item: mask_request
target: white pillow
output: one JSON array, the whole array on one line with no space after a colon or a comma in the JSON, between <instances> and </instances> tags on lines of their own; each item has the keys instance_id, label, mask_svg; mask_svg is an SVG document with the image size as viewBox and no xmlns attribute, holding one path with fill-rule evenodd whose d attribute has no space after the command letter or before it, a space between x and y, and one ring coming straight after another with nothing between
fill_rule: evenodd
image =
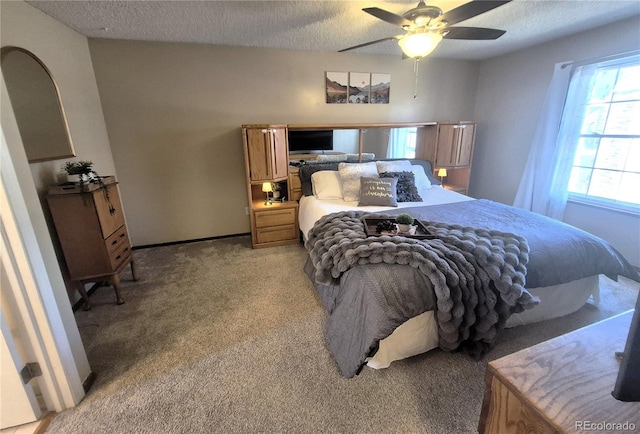
<instances>
[{"instance_id":1,"label":"white pillow","mask_svg":"<svg viewBox=\"0 0 640 434\"><path fill-rule=\"evenodd\" d=\"M320 200L328 200L341 199L343 198L342 191L342 182L338 171L332 170L323 170L312 173L311 177L313 193L316 198Z\"/></svg>"},{"instance_id":2,"label":"white pillow","mask_svg":"<svg viewBox=\"0 0 640 434\"><path fill-rule=\"evenodd\" d=\"M321 154L317 156L316 161L319 162L338 162L347 161L348 155L349 154Z\"/></svg>"},{"instance_id":3,"label":"white pillow","mask_svg":"<svg viewBox=\"0 0 640 434\"><path fill-rule=\"evenodd\" d=\"M378 177L377 163L373 162L361 163L339 163L338 170L342 183L342 187L343 199L346 201L358 201L361 186L360 179L362 177Z\"/></svg>"},{"instance_id":4,"label":"white pillow","mask_svg":"<svg viewBox=\"0 0 640 434\"><path fill-rule=\"evenodd\" d=\"M352 153L354 154L347 154L347 162L361 162L359 161L365 162L370 161L375 159L375 154L373 153L367 153L365 152L361 154Z\"/></svg>"},{"instance_id":5,"label":"white pillow","mask_svg":"<svg viewBox=\"0 0 640 434\"><path fill-rule=\"evenodd\" d=\"M423 166L419 165L412 165L410 170L414 173L416 189L423 190L432 188L432 184L426 174Z\"/></svg>"},{"instance_id":6,"label":"white pillow","mask_svg":"<svg viewBox=\"0 0 640 434\"><path fill-rule=\"evenodd\" d=\"M376 161L376 165L377 167L378 173L393 172L401 172L405 171L407 172L412 170L412 165L410 161L406 160L397 160L395 161Z\"/></svg>"}]
</instances>

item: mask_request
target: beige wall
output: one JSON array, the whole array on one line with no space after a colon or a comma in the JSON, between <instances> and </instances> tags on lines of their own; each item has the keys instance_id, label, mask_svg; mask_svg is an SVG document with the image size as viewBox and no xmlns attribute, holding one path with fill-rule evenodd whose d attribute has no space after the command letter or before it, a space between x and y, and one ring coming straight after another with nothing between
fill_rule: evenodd
<instances>
[{"instance_id":1,"label":"beige wall","mask_svg":"<svg viewBox=\"0 0 640 434\"><path fill-rule=\"evenodd\" d=\"M1 37L0 42L2 46L17 46L32 52L48 67L59 88L60 94L66 113L72 140L78 159L93 161L95 169L101 174L116 174L107 133L86 38L25 3L21 1L1 2ZM66 159L46 162L29 164L39 192L57 182L61 167Z\"/></svg>"},{"instance_id":2,"label":"beige wall","mask_svg":"<svg viewBox=\"0 0 640 434\"><path fill-rule=\"evenodd\" d=\"M31 51L48 67L59 87L68 120L70 132L78 158L92 160L99 172L115 173L114 166L90 57L87 39L24 2L13 1L0 3L0 41L2 46L16 46ZM90 371L69 303L69 299L61 274L38 195L46 191L47 187L58 182L58 176L63 160L28 164L9 99L3 86L1 107L2 117L2 127L28 208L39 246L43 255L52 287L82 379L86 378ZM72 291L72 298L77 295Z\"/></svg>"},{"instance_id":3,"label":"beige wall","mask_svg":"<svg viewBox=\"0 0 640 434\"><path fill-rule=\"evenodd\" d=\"M94 162L94 167L99 174L103 175L116 173L90 55L87 38L83 36L22 1L2 2L0 7L2 24L0 41L2 46L16 46L32 52L46 65L57 85L66 115L71 138L76 154L75 160L88 160ZM30 169L35 187L40 197L42 207L58 257L63 261L45 200L45 195L49 187L63 181L61 167L69 158L29 164ZM22 149L20 134L7 135L7 141ZM66 282L70 299L74 302L79 299L79 294ZM10 111L8 99L1 109Z\"/></svg>"},{"instance_id":4,"label":"beige wall","mask_svg":"<svg viewBox=\"0 0 640 434\"><path fill-rule=\"evenodd\" d=\"M512 205L527 158L547 88L555 63L566 61L580 61L640 49L640 18L636 17L616 23L614 27L609 25L482 62L480 66L474 118L479 124L474 154L474 163L470 191L471 196L487 198ZM568 203L564 221L603 238L610 242L636 266L640 266L640 217L577 204Z\"/></svg>"},{"instance_id":5,"label":"beige wall","mask_svg":"<svg viewBox=\"0 0 640 434\"><path fill-rule=\"evenodd\" d=\"M327 123L470 119L473 113L477 66L476 62L430 59L421 64L418 98L413 98L413 64L396 56L382 56L209 46L193 44L158 43L104 40L89 40L90 48L126 212L133 245L142 245L250 232L249 218L244 214L247 204L240 125L250 123ZM324 99L324 71L382 72L391 74L391 103L387 105L328 105Z\"/></svg>"}]
</instances>

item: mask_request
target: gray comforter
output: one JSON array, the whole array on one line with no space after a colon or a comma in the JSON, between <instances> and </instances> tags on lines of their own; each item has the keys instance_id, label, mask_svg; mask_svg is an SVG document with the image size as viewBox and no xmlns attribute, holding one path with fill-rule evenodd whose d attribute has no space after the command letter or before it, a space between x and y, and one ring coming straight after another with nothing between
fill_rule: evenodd
<instances>
[{"instance_id":1,"label":"gray comforter","mask_svg":"<svg viewBox=\"0 0 640 434\"><path fill-rule=\"evenodd\" d=\"M438 297L451 286L459 286L459 280L448 278L444 288L431 276L415 264L390 259L377 263L353 259L359 256L345 248L336 256L336 248L321 245L331 238L331 232L324 232L322 243L318 243L318 236L309 237L310 256L305 268L329 314L327 326L327 341L342 374L349 378L359 372L367 357L375 353L379 341L391 334L395 328L410 318L426 311L440 308ZM516 238L525 242L529 250L528 264L520 252L515 268L527 266L527 287L550 286L593 275L605 274L612 278L622 275L640 281L638 274L617 251L605 242L585 232L547 218L486 200L398 210L394 213L409 212L434 228L446 231L451 227L448 223L469 228L483 228L508 234L517 234ZM523 290L524 298L506 298L510 301L492 311L482 299L478 309L463 310L473 296L464 290L458 297L466 297L465 302L459 303L457 318L465 318L449 325L444 321L444 340L442 329L440 335L444 350L467 343L491 344L509 314L530 306L534 303ZM455 272L463 281L461 287L476 287L483 273L472 272L474 259L467 255L461 266L452 261ZM494 281L488 285L482 282L480 294L498 300L502 299ZM449 326L457 322L461 328L451 336ZM525 282L515 279L515 287ZM451 316L449 312L444 312L446 318ZM330 264L335 256L335 266ZM418 244L411 239L411 246ZM341 233L336 239L345 237Z\"/></svg>"},{"instance_id":2,"label":"gray comforter","mask_svg":"<svg viewBox=\"0 0 640 434\"><path fill-rule=\"evenodd\" d=\"M400 211L395 210L390 214L406 212L421 220L438 221L461 225L515 233L527 239L530 247L529 260L527 267L527 287L531 288L558 285L593 275L603 274L614 280L620 275L640 282L640 275L617 250L604 240L572 226L544 216L488 200L476 200L447 204L404 209Z\"/></svg>"}]
</instances>

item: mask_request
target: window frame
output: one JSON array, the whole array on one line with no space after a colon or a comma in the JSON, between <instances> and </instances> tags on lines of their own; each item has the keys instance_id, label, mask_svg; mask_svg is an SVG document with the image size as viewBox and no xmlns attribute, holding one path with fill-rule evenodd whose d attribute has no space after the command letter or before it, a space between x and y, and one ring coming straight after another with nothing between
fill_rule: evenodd
<instances>
[{"instance_id":1,"label":"window frame","mask_svg":"<svg viewBox=\"0 0 640 434\"><path fill-rule=\"evenodd\" d=\"M636 215L640 215L640 204L636 204L631 202L624 202L612 199L581 193L572 192L567 185L567 201L611 210ZM640 55L635 53L631 55L618 58L614 60L603 62L591 62L599 65L598 70L605 68L614 68L618 70L627 66L640 66ZM598 151L600 150L601 140L609 138L620 138L639 139L640 135L634 134L615 134L581 133L578 140L585 138L596 138L599 140L598 145ZM597 169L595 158L591 166L575 165L575 157L570 163L572 172L575 167L589 168L592 170ZM610 109L612 103L618 102L610 99L607 103ZM640 98L629 100L635 102L640 102ZM584 108L586 114L587 106L585 103ZM629 171L619 170L624 173Z\"/></svg>"}]
</instances>

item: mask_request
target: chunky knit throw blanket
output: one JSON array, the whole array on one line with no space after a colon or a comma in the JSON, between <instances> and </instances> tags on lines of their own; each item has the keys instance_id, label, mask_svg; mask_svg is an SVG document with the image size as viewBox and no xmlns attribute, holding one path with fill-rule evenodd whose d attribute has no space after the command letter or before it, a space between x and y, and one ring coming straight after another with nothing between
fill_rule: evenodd
<instances>
[{"instance_id":1,"label":"chunky knit throw blanket","mask_svg":"<svg viewBox=\"0 0 640 434\"><path fill-rule=\"evenodd\" d=\"M346 270L357 265L378 263L405 264L418 269L427 276L433 287L437 301L436 316L439 328L440 347L445 350L453 350L461 347L477 355L483 353L492 346L498 333L510 315L535 306L539 301L524 288L529 249L526 239L515 234L428 221L423 222L435 239L421 240L395 235L367 236L362 220L363 216L379 218L395 218L384 214L369 214L359 211L346 211L327 215L319 220L310 232L306 246L315 269L315 279L318 283L335 284Z\"/></svg>"}]
</instances>

